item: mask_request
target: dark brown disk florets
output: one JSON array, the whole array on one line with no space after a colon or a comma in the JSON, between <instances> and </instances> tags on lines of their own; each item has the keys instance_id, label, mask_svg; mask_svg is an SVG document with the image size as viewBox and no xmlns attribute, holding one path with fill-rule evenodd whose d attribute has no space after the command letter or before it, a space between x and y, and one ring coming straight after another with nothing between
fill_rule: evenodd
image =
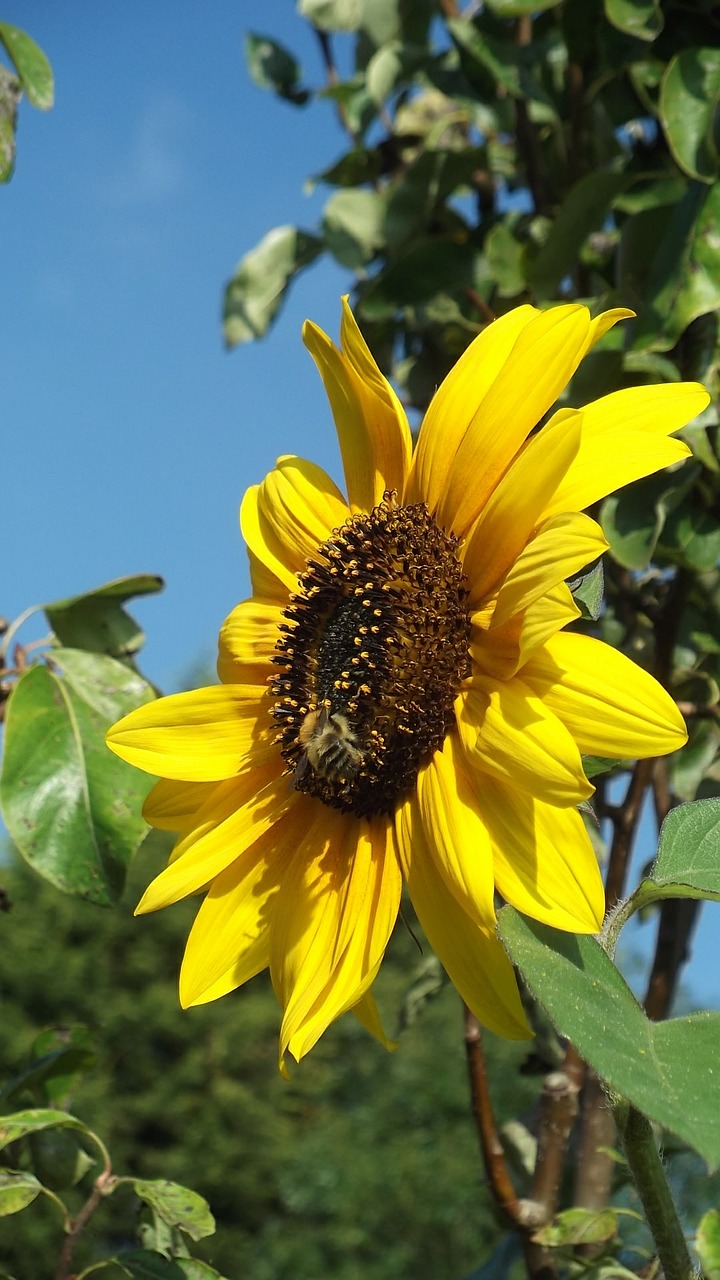
<instances>
[{"instance_id":1,"label":"dark brown disk florets","mask_svg":"<svg viewBox=\"0 0 720 1280\"><path fill-rule=\"evenodd\" d=\"M443 741L453 721L453 702L469 668L470 628L465 580L457 553L458 539L439 528L423 502L400 507L389 493L370 513L353 516L322 545L299 579L299 592L291 597L273 659L282 671L271 681L282 753L295 777L295 785L333 807L365 817L392 812L398 798L414 786L419 767ZM313 758L341 760L335 768L312 768ZM353 745L345 748L328 740L331 733ZM343 759L352 760L352 767L342 767Z\"/></svg>"}]
</instances>

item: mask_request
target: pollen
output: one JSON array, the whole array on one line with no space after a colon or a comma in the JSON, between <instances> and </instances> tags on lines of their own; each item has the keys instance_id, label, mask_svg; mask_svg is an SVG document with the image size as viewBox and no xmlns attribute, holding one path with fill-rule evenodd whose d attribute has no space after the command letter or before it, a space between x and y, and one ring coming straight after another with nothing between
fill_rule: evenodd
<instances>
[{"instance_id":1,"label":"pollen","mask_svg":"<svg viewBox=\"0 0 720 1280\"><path fill-rule=\"evenodd\" d=\"M458 554L458 539L438 526L424 503L402 506L390 492L367 514L357 514L331 535L308 563L283 618L273 660L280 670L270 683L282 754L299 790L312 794L326 804L363 818L392 813L400 798L413 788L419 768L442 743L453 722L453 703L469 669L470 626L466 584ZM321 708L347 726L360 760L357 767L344 773L320 773L307 765L307 726Z\"/></svg>"}]
</instances>

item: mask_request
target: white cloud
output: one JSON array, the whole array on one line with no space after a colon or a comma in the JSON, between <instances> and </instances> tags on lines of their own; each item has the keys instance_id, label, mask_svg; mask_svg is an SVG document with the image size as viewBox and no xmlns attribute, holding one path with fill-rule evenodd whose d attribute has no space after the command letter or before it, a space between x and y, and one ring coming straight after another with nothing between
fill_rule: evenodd
<instances>
[{"instance_id":1,"label":"white cloud","mask_svg":"<svg viewBox=\"0 0 720 1280\"><path fill-rule=\"evenodd\" d=\"M102 185L101 196L112 204L133 205L159 204L177 195L184 187L190 171L186 156L193 123L191 114L184 102L177 97L167 94L155 98L142 109L134 125L125 153L118 156L116 166Z\"/></svg>"}]
</instances>

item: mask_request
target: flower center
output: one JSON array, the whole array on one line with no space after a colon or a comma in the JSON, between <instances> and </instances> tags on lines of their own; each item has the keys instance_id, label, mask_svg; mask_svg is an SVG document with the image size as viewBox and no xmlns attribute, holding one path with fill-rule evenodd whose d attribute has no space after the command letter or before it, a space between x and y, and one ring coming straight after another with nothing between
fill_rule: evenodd
<instances>
[{"instance_id":1,"label":"flower center","mask_svg":"<svg viewBox=\"0 0 720 1280\"><path fill-rule=\"evenodd\" d=\"M273 660L282 670L272 681L281 750L299 790L313 795L326 804L361 817L393 812L397 799L413 787L420 766L441 744L453 722L453 702L469 668L470 623L466 606L466 581L457 555L458 539L439 528L424 503L400 506L389 491L370 513L353 516L322 545L299 579L299 592L291 597Z\"/></svg>"}]
</instances>

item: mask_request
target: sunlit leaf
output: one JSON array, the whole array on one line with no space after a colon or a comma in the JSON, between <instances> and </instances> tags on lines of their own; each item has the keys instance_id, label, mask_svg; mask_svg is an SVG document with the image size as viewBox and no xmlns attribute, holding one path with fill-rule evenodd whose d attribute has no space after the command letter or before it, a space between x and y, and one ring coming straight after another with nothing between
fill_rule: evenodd
<instances>
[{"instance_id":1,"label":"sunlit leaf","mask_svg":"<svg viewBox=\"0 0 720 1280\"><path fill-rule=\"evenodd\" d=\"M215 1223L206 1201L195 1192L174 1182L160 1179L156 1180L133 1179L132 1184L136 1194L168 1225L180 1229L196 1241L215 1232Z\"/></svg>"},{"instance_id":2,"label":"sunlit leaf","mask_svg":"<svg viewBox=\"0 0 720 1280\"><path fill-rule=\"evenodd\" d=\"M226 343L230 347L262 337L268 331L282 304L288 288L295 276L317 258L325 250L322 240L293 226L273 228L240 262L225 291L224 310L224 334Z\"/></svg>"},{"instance_id":3,"label":"sunlit leaf","mask_svg":"<svg viewBox=\"0 0 720 1280\"><path fill-rule=\"evenodd\" d=\"M695 1245L702 1269L703 1274L706 1280L720 1280L720 1211L713 1208L705 1213L698 1224Z\"/></svg>"},{"instance_id":4,"label":"sunlit leaf","mask_svg":"<svg viewBox=\"0 0 720 1280\"><path fill-rule=\"evenodd\" d=\"M549 1248L560 1248L569 1246L592 1245L602 1244L614 1238L618 1229L618 1219L614 1209L592 1210L579 1207L573 1207L557 1214L553 1221L534 1233L533 1239Z\"/></svg>"},{"instance_id":5,"label":"sunlit leaf","mask_svg":"<svg viewBox=\"0 0 720 1280\"><path fill-rule=\"evenodd\" d=\"M298 0L297 9L299 14L321 30L330 31L356 31L361 24L363 17L363 0Z\"/></svg>"},{"instance_id":6,"label":"sunlit leaf","mask_svg":"<svg viewBox=\"0 0 720 1280\"><path fill-rule=\"evenodd\" d=\"M42 1190L42 1184L31 1172L0 1169L0 1217L8 1216L20 1211L33 1202Z\"/></svg>"},{"instance_id":7,"label":"sunlit leaf","mask_svg":"<svg viewBox=\"0 0 720 1280\"><path fill-rule=\"evenodd\" d=\"M126 868L146 829L139 812L151 780L113 755L105 746L104 735L111 723L155 695L149 685L128 666L103 655L61 648L53 656L62 673L38 665L23 675L15 686L7 708L5 749L0 780L0 803L10 835L28 863L59 888L105 906L117 900L124 885Z\"/></svg>"},{"instance_id":8,"label":"sunlit leaf","mask_svg":"<svg viewBox=\"0 0 720 1280\"><path fill-rule=\"evenodd\" d=\"M720 48L691 48L682 50L671 59L663 79L660 95L660 119L672 153L679 166L690 176L705 182L714 182L718 176L719 160L715 136L716 119L720 98Z\"/></svg>"},{"instance_id":9,"label":"sunlit leaf","mask_svg":"<svg viewBox=\"0 0 720 1280\"><path fill-rule=\"evenodd\" d=\"M542 1004L559 1032L568 1038L582 1057L611 1088L659 1124L664 1125L699 1153L713 1169L720 1163L720 1110L716 1107L720 1052L720 1013L698 1013L656 1024L649 1020L612 961L594 938L565 933L526 919L511 908L503 908L499 918L499 936L535 998Z\"/></svg>"},{"instance_id":10,"label":"sunlit leaf","mask_svg":"<svg viewBox=\"0 0 720 1280\"><path fill-rule=\"evenodd\" d=\"M322 226L325 245L337 260L344 266L355 269L370 261L384 241L385 200L377 192L365 190L340 190L330 197L323 212Z\"/></svg>"},{"instance_id":11,"label":"sunlit leaf","mask_svg":"<svg viewBox=\"0 0 720 1280\"><path fill-rule=\"evenodd\" d=\"M92 1137L91 1131L75 1117L64 1111L49 1109L28 1109L4 1116L0 1116L0 1150L21 1138L49 1128L61 1128L65 1127L81 1131Z\"/></svg>"},{"instance_id":12,"label":"sunlit leaf","mask_svg":"<svg viewBox=\"0 0 720 1280\"><path fill-rule=\"evenodd\" d=\"M709 186L696 182L690 184L686 194L658 227L660 239L652 243L653 255L652 268L643 291L645 303L639 310L633 338L633 348L644 351L668 351L693 320L720 307L720 239L716 233L720 221L720 182Z\"/></svg>"},{"instance_id":13,"label":"sunlit leaf","mask_svg":"<svg viewBox=\"0 0 720 1280\"><path fill-rule=\"evenodd\" d=\"M652 41L662 30L664 22L659 0L603 0L607 20L620 30L641 40Z\"/></svg>"},{"instance_id":14,"label":"sunlit leaf","mask_svg":"<svg viewBox=\"0 0 720 1280\"><path fill-rule=\"evenodd\" d=\"M86 593L44 605L43 609L54 634L63 646L105 654L118 658L131 656L141 648L145 639L144 633L123 606L130 599L161 591L164 587L164 580L157 575L144 574L125 577L114 580Z\"/></svg>"},{"instance_id":15,"label":"sunlit leaf","mask_svg":"<svg viewBox=\"0 0 720 1280\"><path fill-rule=\"evenodd\" d=\"M46 56L40 48L25 32L6 22L0 22L0 42L5 48L17 72L21 86L31 104L42 110L48 110L54 105L54 85L52 69Z\"/></svg>"}]
</instances>

